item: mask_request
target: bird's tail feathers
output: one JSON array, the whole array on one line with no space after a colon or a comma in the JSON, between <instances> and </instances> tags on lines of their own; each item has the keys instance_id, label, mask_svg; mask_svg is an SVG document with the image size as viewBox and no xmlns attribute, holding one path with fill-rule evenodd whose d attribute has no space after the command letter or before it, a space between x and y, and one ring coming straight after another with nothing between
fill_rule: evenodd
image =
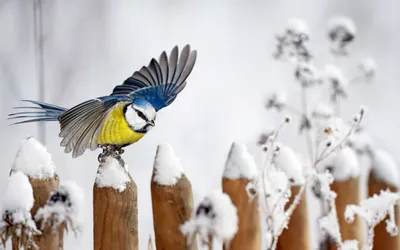
<instances>
[{"instance_id":1,"label":"bird's tail feathers","mask_svg":"<svg viewBox=\"0 0 400 250\"><path fill-rule=\"evenodd\" d=\"M67 109L62 107L42 102L30 100L21 100L24 102L31 103L37 106L21 107L14 107L15 110L21 110L21 112L17 112L9 114L9 120L19 119L19 121L12 124L11 125L26 123L32 122L45 121L57 121L60 115L64 113Z\"/></svg>"}]
</instances>

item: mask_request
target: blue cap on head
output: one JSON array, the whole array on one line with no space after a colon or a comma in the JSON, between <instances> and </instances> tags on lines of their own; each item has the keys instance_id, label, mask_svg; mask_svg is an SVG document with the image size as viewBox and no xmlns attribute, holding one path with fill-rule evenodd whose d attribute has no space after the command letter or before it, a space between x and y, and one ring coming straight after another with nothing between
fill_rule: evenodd
<instances>
[{"instance_id":1,"label":"blue cap on head","mask_svg":"<svg viewBox=\"0 0 400 250\"><path fill-rule=\"evenodd\" d=\"M147 99L141 98L134 98L132 102L132 104L136 105L140 107L147 108L154 108L151 104L151 103L146 100Z\"/></svg>"}]
</instances>

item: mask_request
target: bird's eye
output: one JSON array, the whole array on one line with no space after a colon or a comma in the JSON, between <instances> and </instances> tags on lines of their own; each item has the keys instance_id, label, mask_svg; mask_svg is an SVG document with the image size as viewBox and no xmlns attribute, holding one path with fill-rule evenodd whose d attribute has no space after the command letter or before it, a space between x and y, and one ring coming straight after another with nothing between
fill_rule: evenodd
<instances>
[{"instance_id":1,"label":"bird's eye","mask_svg":"<svg viewBox=\"0 0 400 250\"><path fill-rule=\"evenodd\" d=\"M138 110L137 109L137 113L139 117L146 121L147 121L147 119L144 114L144 113Z\"/></svg>"}]
</instances>

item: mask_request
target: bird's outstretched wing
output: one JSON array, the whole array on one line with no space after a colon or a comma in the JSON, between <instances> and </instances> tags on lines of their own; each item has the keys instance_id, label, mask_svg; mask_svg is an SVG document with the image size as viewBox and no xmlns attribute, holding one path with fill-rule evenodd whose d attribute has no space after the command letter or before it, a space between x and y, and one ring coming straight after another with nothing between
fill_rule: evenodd
<instances>
[{"instance_id":1,"label":"bird's outstretched wing","mask_svg":"<svg viewBox=\"0 0 400 250\"><path fill-rule=\"evenodd\" d=\"M127 95L133 98L140 97L145 99L152 104L156 111L157 111L171 104L186 85L186 80L193 68L196 60L197 52L190 50L190 46L186 45L182 50L179 57L178 47L175 46L168 57L165 51L160 55L159 61L153 58L147 67L143 66L139 71L134 72L132 76L125 80L123 84L115 87L111 96L116 96Z\"/></svg>"},{"instance_id":2,"label":"bird's outstretched wing","mask_svg":"<svg viewBox=\"0 0 400 250\"><path fill-rule=\"evenodd\" d=\"M61 146L65 147L65 152L68 153L72 152L73 159L83 154L87 148L94 150L98 148L97 139L102 127L102 125L106 117L117 103L130 100L128 97L106 96L86 101L70 109L62 114L58 119L60 123L61 129L59 136L63 138L60 144Z\"/></svg>"}]
</instances>

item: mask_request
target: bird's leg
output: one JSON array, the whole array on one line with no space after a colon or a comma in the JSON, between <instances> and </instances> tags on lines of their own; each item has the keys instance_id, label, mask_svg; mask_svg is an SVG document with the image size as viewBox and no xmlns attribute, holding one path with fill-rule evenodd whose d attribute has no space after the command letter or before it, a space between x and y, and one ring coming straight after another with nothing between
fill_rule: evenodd
<instances>
[{"instance_id":1,"label":"bird's leg","mask_svg":"<svg viewBox=\"0 0 400 250\"><path fill-rule=\"evenodd\" d=\"M98 160L100 163L104 163L106 158L107 157L109 156L114 158L118 160L121 166L125 166L125 163L121 156L124 152L124 150L120 147L116 145L102 145L101 147L103 150L103 152L98 156Z\"/></svg>"}]
</instances>

